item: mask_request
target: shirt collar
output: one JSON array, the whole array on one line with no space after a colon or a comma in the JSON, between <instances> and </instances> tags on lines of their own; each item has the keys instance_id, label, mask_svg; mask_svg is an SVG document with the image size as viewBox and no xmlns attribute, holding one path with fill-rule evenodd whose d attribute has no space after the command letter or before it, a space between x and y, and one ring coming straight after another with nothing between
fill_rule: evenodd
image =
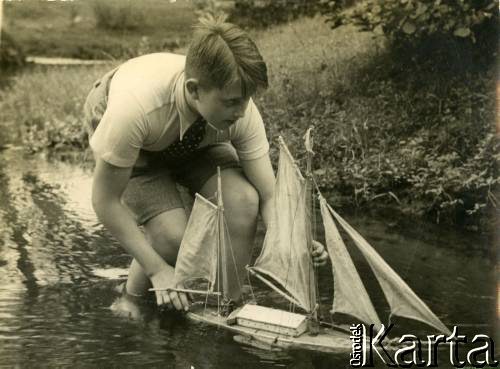
<instances>
[{"instance_id":1,"label":"shirt collar","mask_svg":"<svg viewBox=\"0 0 500 369\"><path fill-rule=\"evenodd\" d=\"M185 75L183 70L178 77L175 83L174 96L176 107L179 114L180 120L179 139L182 140L184 134L187 130L198 118L198 114L193 111L189 106L185 94L185 87L184 89Z\"/></svg>"}]
</instances>

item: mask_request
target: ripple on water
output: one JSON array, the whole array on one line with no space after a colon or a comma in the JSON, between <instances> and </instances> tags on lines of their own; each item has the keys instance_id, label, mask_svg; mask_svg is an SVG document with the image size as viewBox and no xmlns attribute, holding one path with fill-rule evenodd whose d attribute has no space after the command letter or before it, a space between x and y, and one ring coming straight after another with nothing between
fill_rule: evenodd
<instances>
[{"instance_id":1,"label":"ripple on water","mask_svg":"<svg viewBox=\"0 0 500 369\"><path fill-rule=\"evenodd\" d=\"M151 309L138 322L116 316L109 308L118 296L115 287L126 275L130 259L97 221L90 204L90 173L66 164L24 158L17 152L4 150L0 155L0 186L0 320L0 353L7 366L35 367L42 361L47 366L73 366L77 356L79 365L92 367L138 367L168 363L181 368L200 368L217 363L219 369L291 366L308 368L313 367L311 356L288 353L274 353L240 346L225 332L181 321L170 322ZM443 243L450 238L438 228L427 232L426 238L404 234L386 226L383 221L368 220L359 217L351 219L353 223L387 261L430 306L440 316L444 316L448 325L458 322L468 334L489 327L495 314L494 277L489 271L490 264L484 255L471 249L466 256L462 251L477 241L463 236L461 249ZM320 296L326 310L331 306L332 272L325 270L319 272L325 282L319 282L330 292ZM254 291L257 298L274 304L279 298L255 282ZM327 357L325 367L345 367L347 357ZM383 312L386 305L383 296L375 299L376 306ZM369 271L357 255L353 256L362 273ZM436 237L428 237L434 231Z\"/></svg>"},{"instance_id":2,"label":"ripple on water","mask_svg":"<svg viewBox=\"0 0 500 369\"><path fill-rule=\"evenodd\" d=\"M108 279L117 279L121 280L128 277L128 269L124 268L107 268L109 269L101 268L97 268L92 271L92 272L95 276Z\"/></svg>"}]
</instances>

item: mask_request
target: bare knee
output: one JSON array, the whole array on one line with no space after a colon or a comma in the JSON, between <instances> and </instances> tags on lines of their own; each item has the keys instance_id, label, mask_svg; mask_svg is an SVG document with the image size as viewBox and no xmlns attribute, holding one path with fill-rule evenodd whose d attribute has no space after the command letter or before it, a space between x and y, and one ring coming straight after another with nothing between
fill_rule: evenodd
<instances>
[{"instance_id":1,"label":"bare knee","mask_svg":"<svg viewBox=\"0 0 500 369\"><path fill-rule=\"evenodd\" d=\"M243 221L244 224L252 223L257 217L259 208L259 197L258 193L251 183L243 181L229 189L224 193L224 206L227 211L229 220L232 221Z\"/></svg>"},{"instance_id":2,"label":"bare knee","mask_svg":"<svg viewBox=\"0 0 500 369\"><path fill-rule=\"evenodd\" d=\"M238 227L238 229L246 230L250 230L255 226L257 217L259 210L259 196L257 191L253 185L246 179L241 170L235 169L227 169L222 172L222 189L226 220L232 228ZM201 192L205 196L211 197L217 190L217 177L213 176L203 187Z\"/></svg>"},{"instance_id":3,"label":"bare knee","mask_svg":"<svg viewBox=\"0 0 500 369\"><path fill-rule=\"evenodd\" d=\"M182 238L183 233L165 229L163 230L157 230L153 232L148 232L148 238L152 245L154 249L164 257L165 252L167 254L172 251L177 252L179 248Z\"/></svg>"},{"instance_id":4,"label":"bare knee","mask_svg":"<svg viewBox=\"0 0 500 369\"><path fill-rule=\"evenodd\" d=\"M164 215L156 217L149 221L145 226L146 233L149 241L152 246L170 265L174 265L176 260L179 248L184 234L186 223L185 214L171 214L167 216Z\"/></svg>"}]
</instances>

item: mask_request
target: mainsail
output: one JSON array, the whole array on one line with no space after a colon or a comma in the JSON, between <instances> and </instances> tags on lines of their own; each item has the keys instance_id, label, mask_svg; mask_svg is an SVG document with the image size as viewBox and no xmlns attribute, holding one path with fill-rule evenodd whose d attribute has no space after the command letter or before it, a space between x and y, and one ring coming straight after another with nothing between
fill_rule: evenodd
<instances>
[{"instance_id":1,"label":"mainsail","mask_svg":"<svg viewBox=\"0 0 500 369\"><path fill-rule=\"evenodd\" d=\"M321 212L325 233L326 244L332 264L332 270L334 278L334 298L331 313L341 313L348 314L355 317L368 324L375 324L378 328L381 322L376 312L365 288L342 239L330 213L325 199L320 194L319 199Z\"/></svg>"},{"instance_id":2,"label":"mainsail","mask_svg":"<svg viewBox=\"0 0 500 369\"><path fill-rule=\"evenodd\" d=\"M391 315L396 315L421 321L440 330L450 336L451 332L429 308L411 289L394 270L390 267L367 241L327 204L325 203L329 211L337 220L353 240L366 259L373 271L385 295L391 309Z\"/></svg>"},{"instance_id":3,"label":"mainsail","mask_svg":"<svg viewBox=\"0 0 500 369\"><path fill-rule=\"evenodd\" d=\"M306 222L307 222L305 181L283 142L280 142L280 156L274 198L274 209L271 221L266 233L262 251L251 270L269 276L277 282L297 301L299 306L309 312L313 310L315 303L315 296L311 296L310 286L313 275L311 271L313 267L309 251L306 246L307 245Z\"/></svg>"},{"instance_id":4,"label":"mainsail","mask_svg":"<svg viewBox=\"0 0 500 369\"><path fill-rule=\"evenodd\" d=\"M197 193L195 200L178 254L174 277L175 285L182 284L188 280L199 279L204 279L208 281L210 286L210 290L213 291L217 273L217 258L218 236L217 228L218 216L218 208L213 204Z\"/></svg>"}]
</instances>

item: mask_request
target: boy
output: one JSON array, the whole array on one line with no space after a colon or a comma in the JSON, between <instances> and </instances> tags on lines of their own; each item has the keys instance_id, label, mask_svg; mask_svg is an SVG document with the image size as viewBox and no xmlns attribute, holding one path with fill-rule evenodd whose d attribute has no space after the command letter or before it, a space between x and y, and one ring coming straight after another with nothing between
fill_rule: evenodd
<instances>
[{"instance_id":1,"label":"boy","mask_svg":"<svg viewBox=\"0 0 500 369\"><path fill-rule=\"evenodd\" d=\"M239 297L238 274L249 261L259 210L265 225L269 222L274 185L274 175L268 155L269 146L261 117L251 98L257 90L267 88L268 84L266 65L253 41L239 28L220 19L205 19L197 27L186 57L167 53L150 54L130 60L102 78L88 96L85 107L91 146L96 159L92 193L93 208L103 224L133 257L125 290L129 295L144 296L151 285L157 289L177 287L172 285L176 256L187 222L185 211L176 184L180 184L210 199L216 191L216 167L220 165L226 216L238 270L228 270L234 277L227 293L233 300ZM180 310L189 310L189 303L185 294L172 291L156 291L157 304ZM313 255L315 262L321 264L326 261L326 253L321 245L317 245Z\"/></svg>"}]
</instances>

